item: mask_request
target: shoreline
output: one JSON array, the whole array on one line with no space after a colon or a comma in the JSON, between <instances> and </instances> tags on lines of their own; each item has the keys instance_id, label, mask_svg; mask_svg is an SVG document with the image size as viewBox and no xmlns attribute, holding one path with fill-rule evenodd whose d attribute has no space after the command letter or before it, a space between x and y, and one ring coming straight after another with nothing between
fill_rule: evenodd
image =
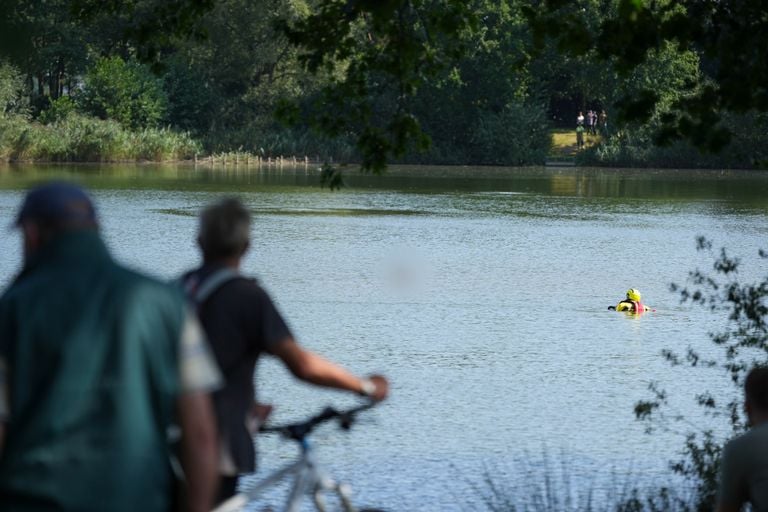
<instances>
[{"instance_id":1,"label":"shoreline","mask_svg":"<svg viewBox=\"0 0 768 512\"><path fill-rule=\"evenodd\" d=\"M463 164L389 164L381 175L427 176L439 178L441 174L450 175L457 173L462 174L471 169L475 170L477 177L510 174L508 175L547 172L578 172L585 173L618 172L633 175L651 176L656 171L679 172L681 176L692 173L707 174L718 173L751 174L768 172L768 169L693 167L684 168L674 167L628 167L583 165L567 162L551 161L544 164L511 166ZM167 160L74 161L21 160L13 161L0 161L0 170L11 168L22 169L28 167L72 167L76 168L163 167L245 170L267 170L294 169L319 171L324 161L313 159L301 160L295 157L280 157L261 160L227 159L218 156L193 159ZM369 175L376 175L369 171L360 173L360 164L356 162L332 163L343 171Z\"/></svg>"}]
</instances>

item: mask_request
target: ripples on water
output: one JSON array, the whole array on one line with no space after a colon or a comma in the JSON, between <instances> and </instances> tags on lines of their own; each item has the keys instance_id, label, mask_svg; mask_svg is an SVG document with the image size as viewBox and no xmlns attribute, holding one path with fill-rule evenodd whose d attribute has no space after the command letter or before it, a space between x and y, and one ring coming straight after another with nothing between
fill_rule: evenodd
<instances>
[{"instance_id":1,"label":"ripples on water","mask_svg":"<svg viewBox=\"0 0 768 512\"><path fill-rule=\"evenodd\" d=\"M337 193L319 189L313 172L260 173L183 169L37 169L0 173L0 217L9 222L21 198L21 189L33 180L65 174L93 188L107 241L120 260L166 279L197 263L194 235L199 208L224 194L238 193L254 213L253 248L244 262L244 271L257 276L276 299L298 338L306 345L358 371L383 371L392 378L392 398L349 434L326 429L317 437L321 453L339 475L352 480L363 503L385 505L391 510L479 510L485 474L490 473L513 494L526 495L537 472L571 473L575 493L591 485L608 495L629 472L640 480L665 475L665 463L681 445L679 435L646 436L631 412L635 401L647 397L646 386L653 379L672 389L674 406L695 417L692 395L708 382L716 389L728 389L719 375L668 368L658 355L662 348L709 347L706 332L720 327L722 320L681 304L668 291L669 282L683 283L689 270L712 262L695 251L694 238L702 233L746 258L744 279L760 274L756 251L765 245L768 178L756 173L568 170L444 169L395 169L384 178L349 175L350 188ZM262 399L276 403L276 420L301 418L327 403L348 404L351 398L295 383L277 363L264 360L257 378ZM631 287L638 287L657 313L635 318L606 311ZM20 263L17 235L4 234L0 248L0 283L7 283ZM291 448L273 439L260 440L262 470L278 467L292 455Z\"/></svg>"}]
</instances>

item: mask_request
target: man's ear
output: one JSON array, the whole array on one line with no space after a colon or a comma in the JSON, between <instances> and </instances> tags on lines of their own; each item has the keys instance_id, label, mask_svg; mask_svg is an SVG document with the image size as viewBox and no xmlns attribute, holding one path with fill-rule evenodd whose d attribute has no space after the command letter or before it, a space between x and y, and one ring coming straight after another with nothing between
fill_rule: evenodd
<instances>
[{"instance_id":1,"label":"man's ear","mask_svg":"<svg viewBox=\"0 0 768 512\"><path fill-rule=\"evenodd\" d=\"M42 243L42 234L38 225L33 222L25 221L20 225L23 237L24 252L27 256L32 254L38 250Z\"/></svg>"}]
</instances>

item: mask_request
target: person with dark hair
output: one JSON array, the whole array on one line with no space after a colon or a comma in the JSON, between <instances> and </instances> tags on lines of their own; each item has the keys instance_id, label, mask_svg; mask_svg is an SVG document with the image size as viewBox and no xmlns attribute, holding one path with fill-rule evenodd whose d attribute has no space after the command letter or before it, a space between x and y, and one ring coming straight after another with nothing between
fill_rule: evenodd
<instances>
[{"instance_id":1,"label":"person with dark hair","mask_svg":"<svg viewBox=\"0 0 768 512\"><path fill-rule=\"evenodd\" d=\"M768 367L763 366L752 368L745 381L745 400L744 407L751 429L746 433L728 442L723 449L720 467L720 486L718 495L717 512L739 512L744 504L751 503L753 511L768 511Z\"/></svg>"},{"instance_id":2,"label":"person with dark hair","mask_svg":"<svg viewBox=\"0 0 768 512\"><path fill-rule=\"evenodd\" d=\"M222 503L235 494L239 474L255 472L254 428L265 408L257 405L253 381L256 363L262 353L278 357L297 378L316 385L350 391L374 400L383 400L388 395L388 382L383 376L377 375L361 378L299 345L272 301L256 280L239 274L241 259L249 248L251 224L250 213L239 200L228 197L208 207L201 213L197 240L203 257L202 266L185 274L181 281L187 295L196 306L203 326L225 379L225 387L214 394L214 403L221 437L220 486L217 501Z\"/></svg>"},{"instance_id":3,"label":"person with dark hair","mask_svg":"<svg viewBox=\"0 0 768 512\"><path fill-rule=\"evenodd\" d=\"M605 110L602 110L598 116L598 126L600 130L600 134L604 137L608 137L608 127L607 114Z\"/></svg>"},{"instance_id":4,"label":"person with dark hair","mask_svg":"<svg viewBox=\"0 0 768 512\"><path fill-rule=\"evenodd\" d=\"M0 298L0 510L17 512L51 510L78 512L168 512L177 500L177 486L173 476L168 431L175 425L181 428L180 459L187 483L186 511L209 511L217 485L217 433L209 392L222 381L198 323L178 289L124 268L113 260L99 234L96 212L90 197L78 185L55 181L33 189L26 196L15 223L23 235L24 263L22 270Z\"/></svg>"}]
</instances>

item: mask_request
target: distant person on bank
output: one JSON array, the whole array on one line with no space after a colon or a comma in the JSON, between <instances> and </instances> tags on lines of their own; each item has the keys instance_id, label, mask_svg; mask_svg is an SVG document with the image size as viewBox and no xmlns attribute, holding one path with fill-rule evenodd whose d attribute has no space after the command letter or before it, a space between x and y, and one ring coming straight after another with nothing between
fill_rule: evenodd
<instances>
[{"instance_id":1,"label":"distant person on bank","mask_svg":"<svg viewBox=\"0 0 768 512\"><path fill-rule=\"evenodd\" d=\"M200 319L225 379L225 386L213 395L221 438L220 485L216 503L223 502L235 494L239 474L255 472L255 455L253 435L269 408L258 404L255 399L254 376L257 361L262 354L276 356L297 378L312 384L353 392L374 400L383 400L388 394L388 380L378 375L362 378L299 345L269 296L254 279L244 276L240 272L241 261L250 245L251 221L250 213L238 199L228 198L207 207L201 214L197 241L202 254L202 265L182 276L182 284L191 301L197 306Z\"/></svg>"},{"instance_id":2,"label":"distant person on bank","mask_svg":"<svg viewBox=\"0 0 768 512\"><path fill-rule=\"evenodd\" d=\"M602 110L598 117L598 126L600 130L602 136L605 137L608 135L608 125L607 114L605 110Z\"/></svg>"},{"instance_id":3,"label":"distant person on bank","mask_svg":"<svg viewBox=\"0 0 768 512\"><path fill-rule=\"evenodd\" d=\"M745 504L750 503L754 512L768 512L768 367L756 367L750 371L745 381L745 398L744 407L750 428L748 432L728 442L723 449L720 467L720 482L716 512L739 512Z\"/></svg>"},{"instance_id":4,"label":"distant person on bank","mask_svg":"<svg viewBox=\"0 0 768 512\"><path fill-rule=\"evenodd\" d=\"M0 511L131 512L170 512L178 493L171 469L168 429L175 423L181 428L180 460L186 476L188 492L183 510L198 512L210 510L217 484L217 437L210 392L222 382L198 324L178 289L124 268L113 260L100 236L94 206L87 194L73 183L57 182L42 185L28 192L15 222L23 237L24 263L21 272L0 298Z\"/></svg>"}]
</instances>

